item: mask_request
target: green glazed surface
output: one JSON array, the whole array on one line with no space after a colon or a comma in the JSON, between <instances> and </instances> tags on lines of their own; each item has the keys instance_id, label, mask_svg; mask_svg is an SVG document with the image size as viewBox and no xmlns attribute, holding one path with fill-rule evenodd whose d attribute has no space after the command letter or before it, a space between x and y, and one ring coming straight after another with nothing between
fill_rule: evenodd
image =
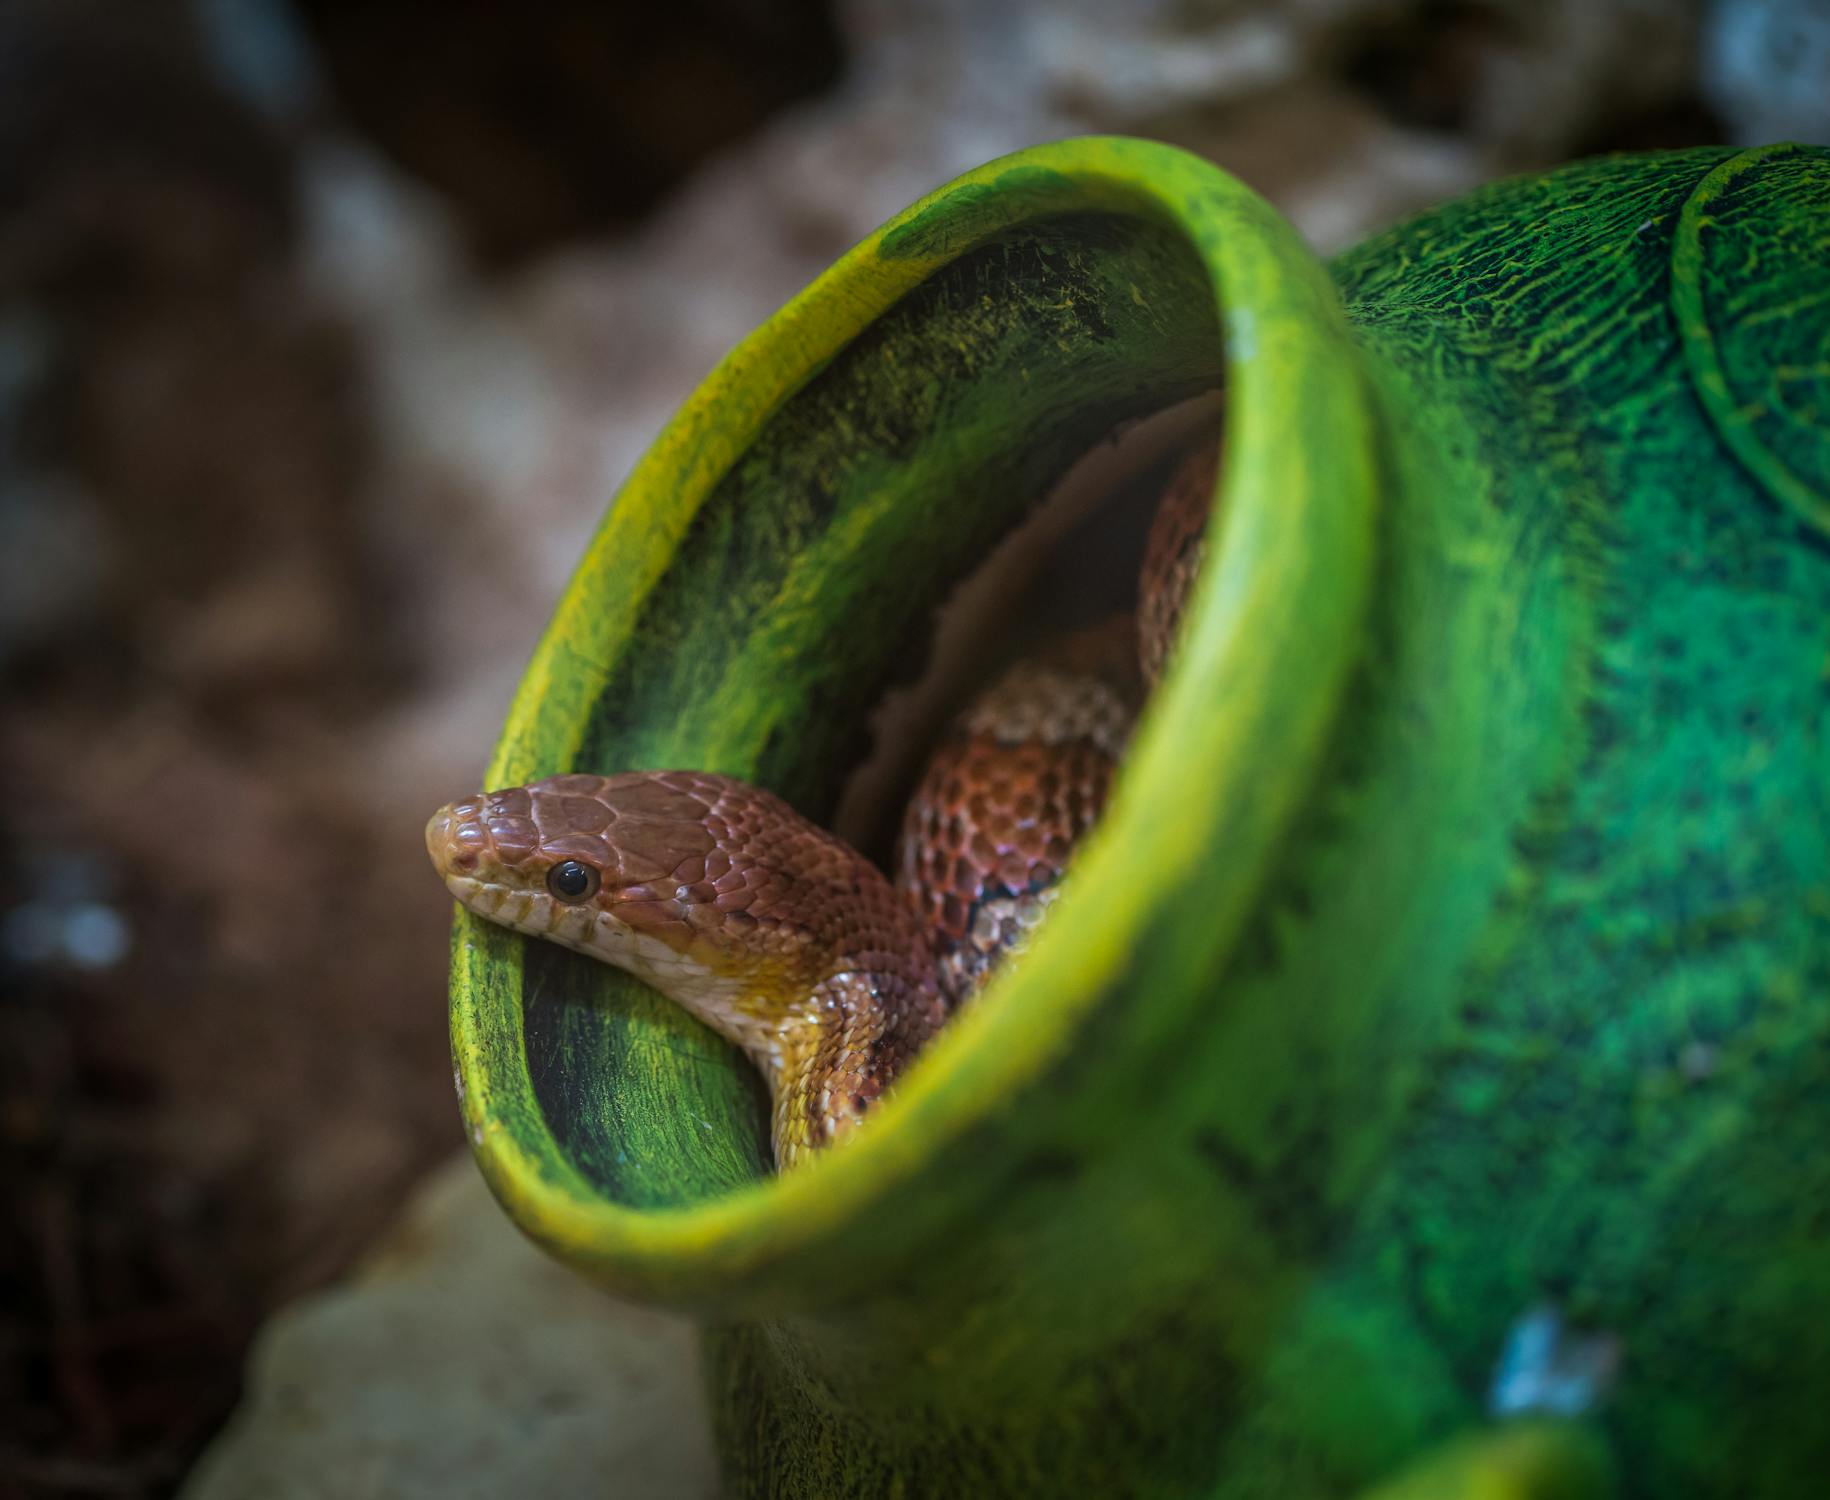
<instances>
[{"instance_id":1,"label":"green glazed surface","mask_svg":"<svg viewBox=\"0 0 1830 1500\"><path fill-rule=\"evenodd\" d=\"M826 818L883 690L916 670L934 606L1075 459L1123 422L1224 382L1227 435L1214 537L1173 668L1145 714L1113 803L1040 940L934 1047L866 1131L810 1169L770 1178L759 1087L727 1047L630 978L461 915L453 942L452 1036L477 1159L512 1217L552 1252L614 1290L701 1316L731 1488L753 1495L1572 1495L1735 1496L1817 1494L1830 1459L1830 783L1830 152L1792 147L1607 159L1484 189L1321 265L1258 197L1199 159L1141 141L1093 138L1033 149L967 174L872 236L735 352L673 421L618 496L530 666L489 774L493 786L573 768L699 767L749 777ZM1540 1306L1619 1349L1618 1385L1580 1428L1485 1427L1487 1392L1510 1329Z\"/></svg>"}]
</instances>

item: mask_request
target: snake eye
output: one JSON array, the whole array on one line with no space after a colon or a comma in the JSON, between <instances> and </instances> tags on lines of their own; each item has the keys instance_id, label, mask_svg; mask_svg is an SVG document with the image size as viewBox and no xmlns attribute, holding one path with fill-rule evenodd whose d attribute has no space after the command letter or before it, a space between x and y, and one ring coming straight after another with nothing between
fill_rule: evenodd
<instances>
[{"instance_id":1,"label":"snake eye","mask_svg":"<svg viewBox=\"0 0 1830 1500\"><path fill-rule=\"evenodd\" d=\"M553 896L564 902L577 903L590 899L599 888L599 875L596 870L576 860L565 860L553 866L546 876L547 887Z\"/></svg>"}]
</instances>

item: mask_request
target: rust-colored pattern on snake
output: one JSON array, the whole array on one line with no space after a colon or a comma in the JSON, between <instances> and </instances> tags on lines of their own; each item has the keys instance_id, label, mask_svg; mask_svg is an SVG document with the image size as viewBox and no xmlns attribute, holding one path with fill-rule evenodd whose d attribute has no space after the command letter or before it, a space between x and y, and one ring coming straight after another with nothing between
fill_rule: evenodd
<instances>
[{"instance_id":1,"label":"rust-colored pattern on snake","mask_svg":"<svg viewBox=\"0 0 1830 1500\"><path fill-rule=\"evenodd\" d=\"M896 879L937 935L941 987L954 1006L971 997L1006 953L1017 950L1051 905L1076 844L1101 813L1138 704L1139 686L1132 617L1119 616L1011 669L958 718L935 752L907 808L896 860Z\"/></svg>"}]
</instances>

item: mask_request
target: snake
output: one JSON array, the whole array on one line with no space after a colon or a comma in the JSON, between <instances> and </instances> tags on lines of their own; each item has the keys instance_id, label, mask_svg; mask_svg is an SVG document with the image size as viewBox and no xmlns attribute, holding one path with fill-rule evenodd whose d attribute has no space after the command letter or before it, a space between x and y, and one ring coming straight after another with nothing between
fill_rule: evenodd
<instances>
[{"instance_id":1,"label":"snake","mask_svg":"<svg viewBox=\"0 0 1830 1500\"><path fill-rule=\"evenodd\" d=\"M993 972L1023 952L1062 890L1075 851L1104 810L1136 716L1166 664L1192 582L1204 555L1221 445L1211 434L1192 443L1168 475L1146 536L1135 610L1080 629L1011 666L959 712L933 748L907 805L889 872L764 788L705 770L633 770L604 775L567 772L443 805L426 824L427 853L451 895L477 916L605 961L634 975L736 1046L760 1070L771 1100L771 1139L778 1170L805 1161L855 1130L948 1020L977 996Z\"/></svg>"}]
</instances>

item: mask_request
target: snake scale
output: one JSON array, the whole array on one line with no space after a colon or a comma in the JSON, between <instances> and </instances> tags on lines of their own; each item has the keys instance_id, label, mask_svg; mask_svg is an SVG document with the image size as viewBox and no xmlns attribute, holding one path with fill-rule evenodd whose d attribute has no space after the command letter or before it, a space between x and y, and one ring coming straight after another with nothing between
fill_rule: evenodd
<instances>
[{"instance_id":1,"label":"snake scale","mask_svg":"<svg viewBox=\"0 0 1830 1500\"><path fill-rule=\"evenodd\" d=\"M452 895L477 915L621 966L736 1044L762 1071L772 1102L776 1164L786 1168L853 1129L954 1010L971 999L997 964L1018 950L1054 901L1076 845L1101 812L1138 708L1161 670L1202 554L1219 448L1211 437L1193 445L1172 472L1149 529L1135 611L1086 628L1012 667L959 715L932 754L904 817L891 879L844 841L764 790L726 776L691 770L558 775L445 805L427 823L427 851Z\"/></svg>"}]
</instances>

